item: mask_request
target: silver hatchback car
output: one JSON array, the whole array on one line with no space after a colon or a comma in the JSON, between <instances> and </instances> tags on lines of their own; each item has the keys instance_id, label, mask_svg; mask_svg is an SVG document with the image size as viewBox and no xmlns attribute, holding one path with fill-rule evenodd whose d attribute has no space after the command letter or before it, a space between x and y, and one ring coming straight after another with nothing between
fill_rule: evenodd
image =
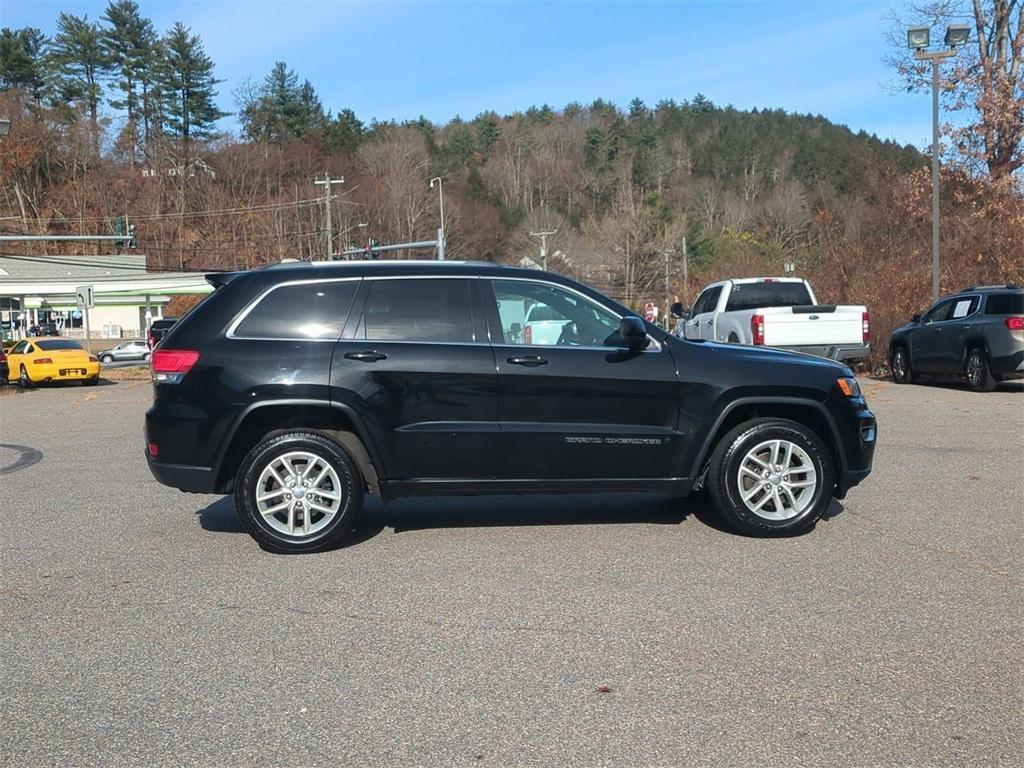
<instances>
[{"instance_id":1,"label":"silver hatchback car","mask_svg":"<svg viewBox=\"0 0 1024 768\"><path fill-rule=\"evenodd\" d=\"M148 361L150 357L150 351L147 344L144 340L135 340L120 344L110 349L102 351L97 355L100 362L105 363L127 361Z\"/></svg>"}]
</instances>

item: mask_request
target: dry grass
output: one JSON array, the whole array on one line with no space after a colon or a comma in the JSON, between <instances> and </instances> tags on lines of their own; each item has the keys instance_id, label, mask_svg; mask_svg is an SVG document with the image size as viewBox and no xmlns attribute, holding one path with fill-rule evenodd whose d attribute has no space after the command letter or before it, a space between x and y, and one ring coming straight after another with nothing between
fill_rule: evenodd
<instances>
[{"instance_id":1,"label":"dry grass","mask_svg":"<svg viewBox=\"0 0 1024 768\"><path fill-rule=\"evenodd\" d=\"M106 369L101 369L101 378L110 381L149 381L151 377L149 366L140 366L138 367L133 367Z\"/></svg>"}]
</instances>

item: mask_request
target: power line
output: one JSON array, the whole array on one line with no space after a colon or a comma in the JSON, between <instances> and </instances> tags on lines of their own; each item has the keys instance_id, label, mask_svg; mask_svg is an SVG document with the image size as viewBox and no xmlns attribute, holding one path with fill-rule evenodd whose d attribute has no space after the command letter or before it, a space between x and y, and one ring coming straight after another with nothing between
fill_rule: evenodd
<instances>
[{"instance_id":1,"label":"power line","mask_svg":"<svg viewBox=\"0 0 1024 768\"><path fill-rule=\"evenodd\" d=\"M30 263L85 267L97 269L113 269L134 270L144 272L191 272L202 273L227 271L222 267L202 268L198 267L174 268L169 267L95 262L62 258L31 256L30 255L0 254L0 258L23 261Z\"/></svg>"},{"instance_id":2,"label":"power line","mask_svg":"<svg viewBox=\"0 0 1024 768\"><path fill-rule=\"evenodd\" d=\"M145 214L132 216L132 221L150 221L164 219L174 219L254 212L309 206L322 202L322 197L302 200L278 203L270 203L253 206L206 210L187 211L182 213ZM62 217L49 220L48 224L105 222L117 217L111 216L103 217L82 217L70 218Z\"/></svg>"}]
</instances>

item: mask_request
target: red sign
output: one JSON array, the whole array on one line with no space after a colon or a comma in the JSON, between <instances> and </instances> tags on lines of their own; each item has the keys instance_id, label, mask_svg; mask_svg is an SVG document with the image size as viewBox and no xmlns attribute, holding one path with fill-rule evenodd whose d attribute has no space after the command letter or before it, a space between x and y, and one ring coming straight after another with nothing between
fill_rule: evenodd
<instances>
[{"instance_id":1,"label":"red sign","mask_svg":"<svg viewBox=\"0 0 1024 768\"><path fill-rule=\"evenodd\" d=\"M646 321L650 322L654 322L656 318L656 308L654 302L647 302L645 305L645 309L644 314Z\"/></svg>"}]
</instances>

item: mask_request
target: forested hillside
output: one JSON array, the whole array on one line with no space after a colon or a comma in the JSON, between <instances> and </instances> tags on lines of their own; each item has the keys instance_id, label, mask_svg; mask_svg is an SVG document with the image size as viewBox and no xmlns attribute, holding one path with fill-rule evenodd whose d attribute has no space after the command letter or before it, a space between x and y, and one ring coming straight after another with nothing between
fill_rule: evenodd
<instances>
[{"instance_id":1,"label":"forested hillside","mask_svg":"<svg viewBox=\"0 0 1024 768\"><path fill-rule=\"evenodd\" d=\"M718 106L702 95L618 106L601 100L556 108L536 105L506 116L488 112L438 125L421 118L400 123L366 120L353 105L322 104L314 87L282 62L253 62L256 78L232 94L220 93L215 66L199 38L181 23L160 33L131 0L119 0L96 22L62 13L52 39L32 28L0 31L0 115L11 119L11 134L0 139L0 232L110 234L115 217L124 216L137 227L137 247L154 269L216 269L249 267L286 258L312 259L372 240L388 243L433 239L439 224L438 196L429 179L443 178L448 257L514 261L537 256L539 243L529 232L558 230L548 239L549 267L590 281L630 304L665 300L666 271L670 293L691 300L702 282L724 275L781 274L786 266L816 281L825 300L867 302L881 330L925 303L930 289L928 160L917 151L830 123L824 117ZM951 158L944 182L944 290L979 281L1024 279L1024 207L1016 174L998 184ZM312 182L326 173L336 179L329 237L322 189ZM93 247L18 244L18 253L95 252ZM690 281L682 282L684 252Z\"/></svg>"}]
</instances>

